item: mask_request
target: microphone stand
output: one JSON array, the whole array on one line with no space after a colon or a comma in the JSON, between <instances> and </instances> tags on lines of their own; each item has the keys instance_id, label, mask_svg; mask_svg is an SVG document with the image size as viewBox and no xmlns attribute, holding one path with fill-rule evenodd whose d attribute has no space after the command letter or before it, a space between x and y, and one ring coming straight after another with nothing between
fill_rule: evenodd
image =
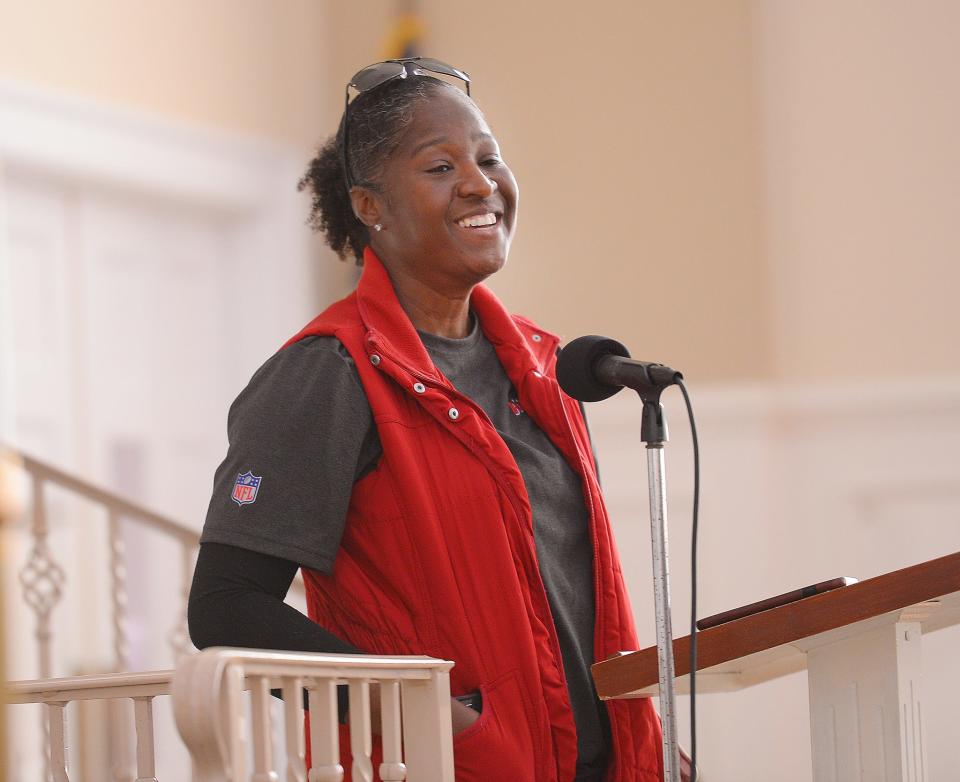
<instances>
[{"instance_id":1,"label":"microphone stand","mask_svg":"<svg viewBox=\"0 0 960 782\"><path fill-rule=\"evenodd\" d=\"M663 762L665 782L681 782L680 756L676 727L673 642L670 599L664 466L664 444L669 437L660 398L664 389L680 381L682 373L661 364L631 360L626 348L616 340L590 334L574 340L562 350L557 366L558 380L566 393L583 401L599 401L613 395L624 386L637 391L643 403L641 437L647 446L649 493L659 678L660 713L663 737Z\"/></svg>"},{"instance_id":2,"label":"microphone stand","mask_svg":"<svg viewBox=\"0 0 960 782\"><path fill-rule=\"evenodd\" d=\"M667 426L660 397L664 387L653 386L637 392L643 402L641 438L646 444L647 454L656 628L659 671L660 716L662 725L664 778L665 782L681 782L678 741L676 723L674 679L675 675L669 577L665 477L664 443L668 440Z\"/></svg>"}]
</instances>

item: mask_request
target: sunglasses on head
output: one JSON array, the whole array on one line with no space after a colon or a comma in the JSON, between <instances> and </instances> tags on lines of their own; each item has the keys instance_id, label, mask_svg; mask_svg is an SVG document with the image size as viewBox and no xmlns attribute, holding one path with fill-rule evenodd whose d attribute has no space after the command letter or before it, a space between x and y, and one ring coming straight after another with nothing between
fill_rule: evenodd
<instances>
[{"instance_id":1,"label":"sunglasses on head","mask_svg":"<svg viewBox=\"0 0 960 782\"><path fill-rule=\"evenodd\" d=\"M466 94L470 96L470 76L465 72L436 59L421 57L411 57L388 60L370 65L355 73L345 88L345 105L342 121L341 156L344 173L348 190L355 184L351 176L347 158L347 142L348 112L351 101L350 96L351 87L358 94L373 90L394 79L404 79L410 76L425 76L431 73L446 75L462 80L465 84Z\"/></svg>"}]
</instances>

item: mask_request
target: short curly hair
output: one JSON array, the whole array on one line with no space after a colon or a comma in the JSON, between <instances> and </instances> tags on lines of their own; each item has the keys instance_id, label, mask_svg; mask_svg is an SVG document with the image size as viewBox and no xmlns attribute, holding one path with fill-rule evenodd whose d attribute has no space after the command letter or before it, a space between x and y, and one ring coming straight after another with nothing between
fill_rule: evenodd
<instances>
[{"instance_id":1,"label":"short curly hair","mask_svg":"<svg viewBox=\"0 0 960 782\"><path fill-rule=\"evenodd\" d=\"M379 179L384 165L400 143L404 132L412 120L414 107L442 89L458 89L446 82L429 76L409 76L391 80L376 88L360 94L350 104L347 119L348 150L345 157L342 151L344 121L342 117L337 133L329 138L318 150L298 184L298 190L310 189L312 205L308 222L314 230L323 233L327 244L343 259L351 252L358 264L362 263L364 247L369 243L369 230L354 214L342 165L345 158L354 184L379 191Z\"/></svg>"}]
</instances>

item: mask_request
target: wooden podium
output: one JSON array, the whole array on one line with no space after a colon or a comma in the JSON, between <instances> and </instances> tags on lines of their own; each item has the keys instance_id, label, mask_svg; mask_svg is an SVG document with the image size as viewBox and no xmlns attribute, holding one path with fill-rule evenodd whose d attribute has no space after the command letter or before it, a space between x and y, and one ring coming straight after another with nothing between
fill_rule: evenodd
<instances>
[{"instance_id":1,"label":"wooden podium","mask_svg":"<svg viewBox=\"0 0 960 782\"><path fill-rule=\"evenodd\" d=\"M739 689L807 668L809 683L813 776L814 782L840 782L864 779L891 782L921 782L928 777L920 714L921 635L960 622L960 552L785 605L698 633L697 694ZM599 695L602 699L657 695L658 671L656 646L594 664L593 674ZM674 640L677 693L689 693L689 636Z\"/></svg>"}]
</instances>

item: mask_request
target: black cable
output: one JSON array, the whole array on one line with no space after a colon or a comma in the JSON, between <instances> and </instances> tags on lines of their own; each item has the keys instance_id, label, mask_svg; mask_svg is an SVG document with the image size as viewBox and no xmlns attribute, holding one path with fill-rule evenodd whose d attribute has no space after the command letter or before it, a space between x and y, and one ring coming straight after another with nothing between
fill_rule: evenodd
<instances>
[{"instance_id":1,"label":"black cable","mask_svg":"<svg viewBox=\"0 0 960 782\"><path fill-rule=\"evenodd\" d=\"M696 781L697 775L696 706L697 635L697 550L700 477L698 436L692 406L688 392L681 379L676 382L684 398L690 423L693 448L694 470L694 483L691 540L691 618L690 641L690 722L691 744L691 778Z\"/></svg>"}]
</instances>

